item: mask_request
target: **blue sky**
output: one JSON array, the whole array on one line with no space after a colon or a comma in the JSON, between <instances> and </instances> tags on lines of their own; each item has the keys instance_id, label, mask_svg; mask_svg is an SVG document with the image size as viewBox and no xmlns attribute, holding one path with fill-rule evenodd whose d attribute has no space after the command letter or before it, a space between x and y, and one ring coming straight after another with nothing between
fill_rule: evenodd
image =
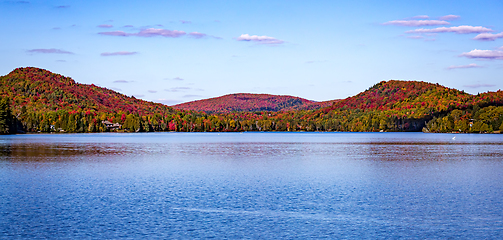
<instances>
[{"instance_id":1,"label":"blue sky","mask_svg":"<svg viewBox=\"0 0 503 240\"><path fill-rule=\"evenodd\" d=\"M503 89L503 1L235 1L37 1L33 0L19 1L0 1L0 75L4 75L18 67L33 66L71 77L80 83L93 84L112 89L127 95L169 105L233 93L264 93L297 96L318 101L338 99L354 95L383 80L417 80L435 83L473 93Z\"/></svg>"}]
</instances>

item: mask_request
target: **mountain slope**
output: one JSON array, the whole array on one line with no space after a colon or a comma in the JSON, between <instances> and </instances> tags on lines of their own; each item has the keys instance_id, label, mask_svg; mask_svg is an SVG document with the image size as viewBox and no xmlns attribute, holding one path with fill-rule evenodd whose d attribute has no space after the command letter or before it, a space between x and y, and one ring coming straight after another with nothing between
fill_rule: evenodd
<instances>
[{"instance_id":1,"label":"mountain slope","mask_svg":"<svg viewBox=\"0 0 503 240\"><path fill-rule=\"evenodd\" d=\"M381 82L373 86L367 90L356 95L343 100L331 106L331 109L342 108L373 110L377 109L381 110L400 109L404 108L408 109L421 106L426 108L430 107L439 106L437 100L447 101L452 104L460 105L466 103L473 96L455 89L452 89L436 84L418 81L404 81L392 80Z\"/></svg>"},{"instance_id":2,"label":"mountain slope","mask_svg":"<svg viewBox=\"0 0 503 240\"><path fill-rule=\"evenodd\" d=\"M321 126L330 126L320 129L330 129L338 131L419 131L424 127L426 122L442 116L443 121L454 122L454 120L444 120L444 116L454 111L462 111L463 121L468 127L468 119L477 118L478 109L490 106L496 107L503 105L503 92L501 91L472 95L465 92L426 82L389 80L378 83L367 90L356 95L339 101L328 107L313 111L301 117L305 122L319 122ZM453 123L446 127L442 131L453 131ZM501 120L497 120L490 123L495 126L499 124ZM470 132L470 128L463 128L461 132Z\"/></svg>"},{"instance_id":3,"label":"mountain slope","mask_svg":"<svg viewBox=\"0 0 503 240\"><path fill-rule=\"evenodd\" d=\"M252 112L255 111L279 111L289 109L293 109L296 107L307 107L313 104L318 104L316 102L297 97L282 95L259 94L241 93L230 94L214 98L194 101L180 104L172 106L173 108L178 109L198 111L203 111L209 113L227 113L235 111L239 112L246 111Z\"/></svg>"},{"instance_id":4,"label":"mountain slope","mask_svg":"<svg viewBox=\"0 0 503 240\"><path fill-rule=\"evenodd\" d=\"M19 68L0 78L0 132L91 132L116 131L108 128L114 123L122 131L294 131L420 131L424 129L431 132L486 132L503 131L503 91L491 92L474 95L439 85L425 82L392 80L378 83L358 95L341 100L315 102L290 96L279 96L264 94L234 94L179 105L179 109L126 96L105 88L77 83L70 78L38 68ZM192 103L195 111L180 110L189 108ZM305 110L320 107L324 108L312 110Z\"/></svg>"},{"instance_id":5,"label":"mountain slope","mask_svg":"<svg viewBox=\"0 0 503 240\"><path fill-rule=\"evenodd\" d=\"M327 112L337 110L341 110L358 109L362 111L388 111L398 116L405 117L421 118L427 115L437 112L442 112L458 108L465 108L474 104L474 96L459 90L449 88L436 84L418 81L407 81L391 80L389 81L383 81L374 85L367 90L356 95L337 102L331 106L326 108L320 109L320 111Z\"/></svg>"},{"instance_id":6,"label":"mountain slope","mask_svg":"<svg viewBox=\"0 0 503 240\"><path fill-rule=\"evenodd\" d=\"M415 109L421 112L427 112L431 113L448 111L454 109L463 109L477 105L481 107L492 105L503 105L503 91L491 92L476 95L472 95L456 89L448 88L442 85L419 81L407 81L391 80L389 81L383 81L373 86L367 90L352 97L346 98L323 110L348 109L358 109L368 111L378 110L399 112L410 111Z\"/></svg>"},{"instance_id":7,"label":"mountain slope","mask_svg":"<svg viewBox=\"0 0 503 240\"><path fill-rule=\"evenodd\" d=\"M18 68L7 75L0 77L0 96L9 97L13 103L13 110L16 114L24 107L35 112L39 112L56 111L61 109L75 111L90 111L105 112L109 113L121 111L127 113L136 113L141 115L148 114L174 112L171 108L162 104L150 102L123 95L112 90L96 86L76 83L73 79L41 69L32 67Z\"/></svg>"}]
</instances>

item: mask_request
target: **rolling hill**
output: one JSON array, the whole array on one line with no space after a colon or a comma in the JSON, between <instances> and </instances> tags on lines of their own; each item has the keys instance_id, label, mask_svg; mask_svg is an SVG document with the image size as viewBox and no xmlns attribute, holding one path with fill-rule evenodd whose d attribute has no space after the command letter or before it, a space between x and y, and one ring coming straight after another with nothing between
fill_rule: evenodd
<instances>
[{"instance_id":1,"label":"rolling hill","mask_svg":"<svg viewBox=\"0 0 503 240\"><path fill-rule=\"evenodd\" d=\"M130 97L102 87L77 83L73 79L38 68L27 67L17 69L6 75L0 77L0 133L16 132L100 132L114 130L109 128L106 122L115 123L120 131L291 131L419 131L423 130L433 132L494 132L503 131L503 91L490 92L474 95L436 84L426 82L393 80L380 82L356 95L345 99L322 102L315 102L298 97L263 94L253 94L239 93L181 104L171 107Z\"/></svg>"},{"instance_id":2,"label":"rolling hill","mask_svg":"<svg viewBox=\"0 0 503 240\"><path fill-rule=\"evenodd\" d=\"M465 109L477 105L481 107L492 105L503 105L503 91L489 92L477 95L472 95L456 89L450 88L437 84L419 81L408 81L392 80L379 82L365 91L337 102L330 106L319 110L325 112L344 109L358 109L362 111L387 111L399 115L418 118L428 115L450 111L454 109Z\"/></svg>"},{"instance_id":3,"label":"rolling hill","mask_svg":"<svg viewBox=\"0 0 503 240\"><path fill-rule=\"evenodd\" d=\"M44 112L61 110L76 111L91 111L111 113L113 112L136 113L141 115L159 113L169 113L175 111L171 108L159 103L155 103L142 100L127 96L106 88L96 86L77 83L72 79L46 70L32 67L18 68L4 76L0 77L0 96L7 97L13 101L13 113L19 113L23 107L34 112Z\"/></svg>"},{"instance_id":4,"label":"rolling hill","mask_svg":"<svg viewBox=\"0 0 503 240\"><path fill-rule=\"evenodd\" d=\"M262 111L274 111L272 112L287 110L300 110L315 109L328 106L334 101L318 102L312 101L298 97L282 95L259 94L242 93L230 94L218 97L194 101L171 106L176 109L196 111L203 111L209 113L249 112Z\"/></svg>"},{"instance_id":5,"label":"rolling hill","mask_svg":"<svg viewBox=\"0 0 503 240\"><path fill-rule=\"evenodd\" d=\"M486 124L488 129L499 129L503 121L503 115L494 114L490 117L481 114L488 111L487 107L497 107L494 112L503 111L503 91L499 91L473 95L437 84L418 81L407 81L392 80L379 82L365 91L337 102L331 106L319 109L308 113L301 118L305 121L310 122L336 123L335 127L329 124L324 129L334 129L342 131L419 131L425 127L424 131L443 132L457 131L462 132L479 132L478 128L470 128L476 122ZM441 122L436 125L429 124L433 122Z\"/></svg>"}]
</instances>

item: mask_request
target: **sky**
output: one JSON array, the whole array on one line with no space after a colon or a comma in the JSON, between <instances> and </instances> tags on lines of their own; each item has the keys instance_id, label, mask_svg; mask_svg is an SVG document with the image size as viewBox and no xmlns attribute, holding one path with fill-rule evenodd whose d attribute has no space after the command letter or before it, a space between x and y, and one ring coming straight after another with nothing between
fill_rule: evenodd
<instances>
[{"instance_id":1,"label":"sky","mask_svg":"<svg viewBox=\"0 0 503 240\"><path fill-rule=\"evenodd\" d=\"M109 88L129 96L170 105L234 93L260 93L295 96L317 101L340 99L356 95L381 81L392 80L414 80L435 83L474 94L503 89L503 0L455 1L430 0L416 1L317 1L275 0L235 1L156 1L100 0L72 1L0 0L0 75L5 75L19 67L38 67L73 78L76 82Z\"/></svg>"}]
</instances>

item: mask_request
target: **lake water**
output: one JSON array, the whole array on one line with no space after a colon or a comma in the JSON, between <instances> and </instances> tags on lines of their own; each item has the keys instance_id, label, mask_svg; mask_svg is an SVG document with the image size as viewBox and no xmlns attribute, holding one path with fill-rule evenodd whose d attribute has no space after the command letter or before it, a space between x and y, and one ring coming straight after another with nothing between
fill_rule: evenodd
<instances>
[{"instance_id":1,"label":"lake water","mask_svg":"<svg viewBox=\"0 0 503 240\"><path fill-rule=\"evenodd\" d=\"M103 134L52 134L0 136L0 238L108 239L112 238L185 239L199 238L258 239L354 238L385 239L403 238L414 239L460 238L467 239L503 239L503 135L396 133L153 133L121 134L107 133Z\"/></svg>"}]
</instances>

